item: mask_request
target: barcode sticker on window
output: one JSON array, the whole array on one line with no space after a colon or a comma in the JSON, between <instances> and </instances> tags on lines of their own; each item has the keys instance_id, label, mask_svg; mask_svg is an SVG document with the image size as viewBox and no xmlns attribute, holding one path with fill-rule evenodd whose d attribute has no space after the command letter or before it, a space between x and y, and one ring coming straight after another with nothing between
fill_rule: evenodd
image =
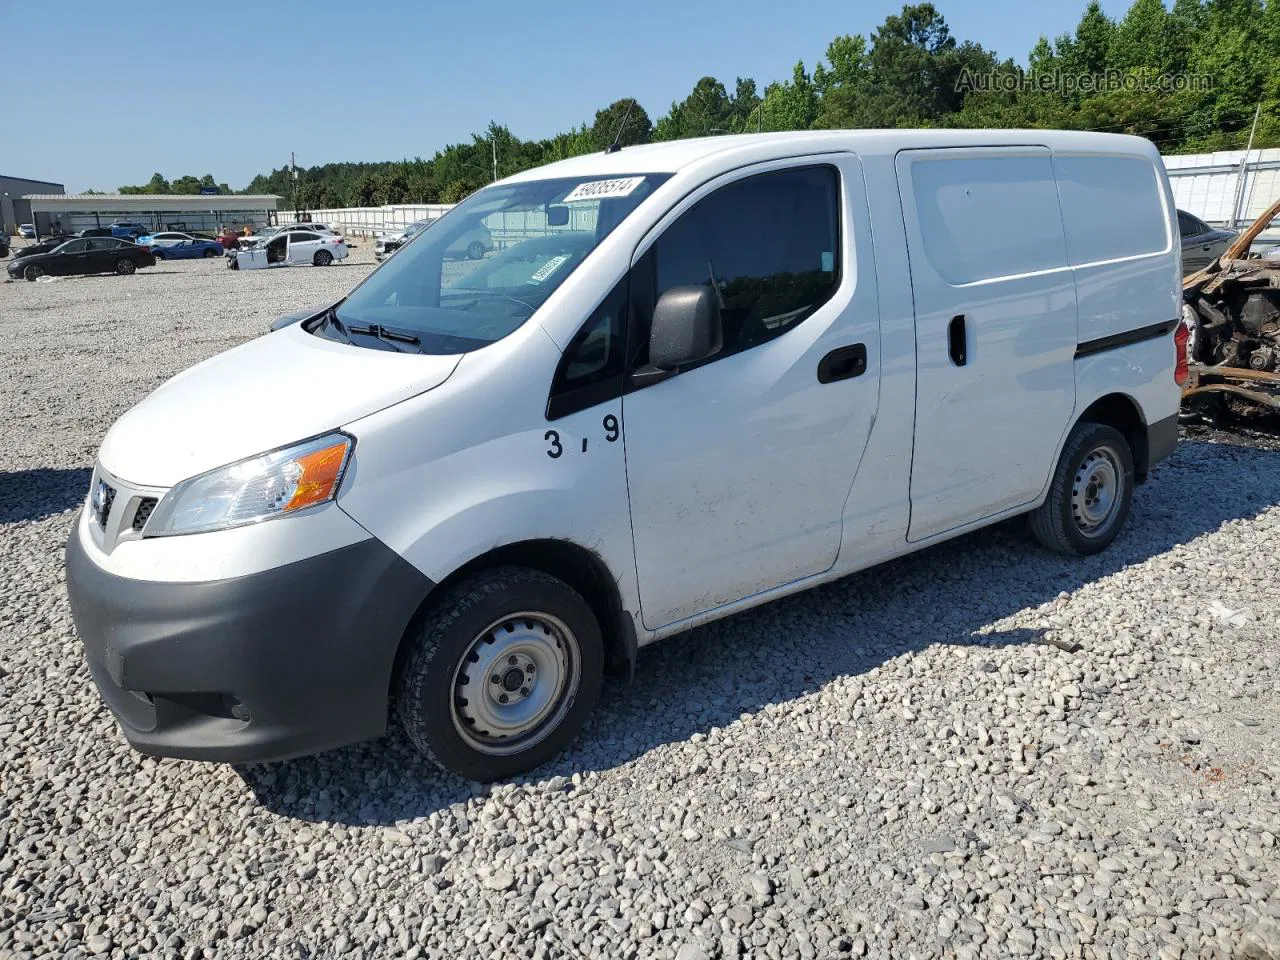
<instances>
[{"instance_id":1,"label":"barcode sticker on window","mask_svg":"<svg viewBox=\"0 0 1280 960\"><path fill-rule=\"evenodd\" d=\"M561 203L568 203L579 201L630 196L644 181L644 177L629 177L627 178L599 180L582 183L574 187Z\"/></svg>"},{"instance_id":2,"label":"barcode sticker on window","mask_svg":"<svg viewBox=\"0 0 1280 960\"><path fill-rule=\"evenodd\" d=\"M567 255L557 255L549 260L530 277L528 283L533 284L539 284L549 277L562 265L571 258Z\"/></svg>"},{"instance_id":3,"label":"barcode sticker on window","mask_svg":"<svg viewBox=\"0 0 1280 960\"><path fill-rule=\"evenodd\" d=\"M823 251L821 254L821 272L832 272L834 268L834 254L830 251Z\"/></svg>"}]
</instances>

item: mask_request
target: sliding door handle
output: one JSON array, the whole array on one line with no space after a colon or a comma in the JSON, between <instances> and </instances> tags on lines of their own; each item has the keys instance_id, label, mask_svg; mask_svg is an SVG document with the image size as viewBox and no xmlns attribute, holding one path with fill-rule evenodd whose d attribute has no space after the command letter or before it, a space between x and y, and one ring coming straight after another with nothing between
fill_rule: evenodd
<instances>
[{"instance_id":1,"label":"sliding door handle","mask_svg":"<svg viewBox=\"0 0 1280 960\"><path fill-rule=\"evenodd\" d=\"M956 315L950 322L948 331L949 349L950 358L956 366L964 366L967 362L967 337L966 324L964 315Z\"/></svg>"}]
</instances>

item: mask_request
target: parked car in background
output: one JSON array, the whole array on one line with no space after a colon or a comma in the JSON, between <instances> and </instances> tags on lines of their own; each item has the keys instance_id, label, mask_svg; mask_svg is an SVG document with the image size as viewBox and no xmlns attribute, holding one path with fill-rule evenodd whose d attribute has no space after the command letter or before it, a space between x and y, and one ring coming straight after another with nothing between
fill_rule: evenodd
<instances>
[{"instance_id":1,"label":"parked car in background","mask_svg":"<svg viewBox=\"0 0 1280 960\"><path fill-rule=\"evenodd\" d=\"M69 236L61 236L43 240L17 249L13 251L15 259L46 253L50 252L75 237Z\"/></svg>"},{"instance_id":2,"label":"parked car in background","mask_svg":"<svg viewBox=\"0 0 1280 960\"><path fill-rule=\"evenodd\" d=\"M34 224L23 224L19 226L19 235L25 239L35 239L36 235L36 230Z\"/></svg>"},{"instance_id":3,"label":"parked car in background","mask_svg":"<svg viewBox=\"0 0 1280 960\"><path fill-rule=\"evenodd\" d=\"M237 230L233 228L223 228L216 234L215 239L228 251L238 248L243 235L242 231Z\"/></svg>"},{"instance_id":4,"label":"parked car in background","mask_svg":"<svg viewBox=\"0 0 1280 960\"><path fill-rule=\"evenodd\" d=\"M1218 229L1211 227L1196 217L1179 209L1177 213L1182 249L1182 270L1185 277L1203 268L1223 254L1233 239L1237 236L1236 232Z\"/></svg>"},{"instance_id":5,"label":"parked car in background","mask_svg":"<svg viewBox=\"0 0 1280 960\"><path fill-rule=\"evenodd\" d=\"M325 224L312 224L299 223L266 227L248 237L240 237L240 247L248 247L267 241L283 232L301 230L326 236L338 236L337 232Z\"/></svg>"},{"instance_id":6,"label":"parked car in background","mask_svg":"<svg viewBox=\"0 0 1280 960\"><path fill-rule=\"evenodd\" d=\"M151 232L151 228L137 221L116 221L109 225L110 235L122 239L134 240Z\"/></svg>"},{"instance_id":7,"label":"parked car in background","mask_svg":"<svg viewBox=\"0 0 1280 960\"><path fill-rule=\"evenodd\" d=\"M338 231L334 229L330 225L320 222L310 222L298 221L298 222L282 224L278 226L278 230L301 229L305 229L314 231L323 234L332 234L336 235Z\"/></svg>"},{"instance_id":8,"label":"parked car in background","mask_svg":"<svg viewBox=\"0 0 1280 960\"><path fill-rule=\"evenodd\" d=\"M173 232L164 232L138 238L137 244L150 250L157 260L168 259L209 258L222 256L224 252L222 244L216 240L199 238L188 234Z\"/></svg>"},{"instance_id":9,"label":"parked car in background","mask_svg":"<svg viewBox=\"0 0 1280 960\"><path fill-rule=\"evenodd\" d=\"M232 269L252 269L271 266L304 265L329 266L336 260L346 259L350 253L342 236L320 234L308 230L288 229L278 233L261 244L245 247L228 254L228 266Z\"/></svg>"},{"instance_id":10,"label":"parked car in background","mask_svg":"<svg viewBox=\"0 0 1280 960\"><path fill-rule=\"evenodd\" d=\"M64 242L53 251L13 260L6 269L12 279L24 278L32 282L44 275L55 276L82 275L113 272L122 275L130 275L140 268L155 265L155 259L149 250L119 238L97 237L81 237Z\"/></svg>"},{"instance_id":11,"label":"parked car in background","mask_svg":"<svg viewBox=\"0 0 1280 960\"><path fill-rule=\"evenodd\" d=\"M474 228L464 232L453 241L446 251L446 257L452 259L466 259L477 260L481 259L495 248L491 233L485 225L479 224Z\"/></svg>"},{"instance_id":12,"label":"parked car in background","mask_svg":"<svg viewBox=\"0 0 1280 960\"><path fill-rule=\"evenodd\" d=\"M374 248L375 258L379 261L392 254L418 233L435 222L435 218L416 221L397 233L385 234L375 239Z\"/></svg>"},{"instance_id":13,"label":"parked car in background","mask_svg":"<svg viewBox=\"0 0 1280 960\"><path fill-rule=\"evenodd\" d=\"M345 239L327 228L319 231L312 231L304 225L287 225L283 227L270 227L247 238L240 238L239 249L252 249L263 246L268 243L287 234L301 232L330 239ZM228 250L228 258L235 255Z\"/></svg>"}]
</instances>

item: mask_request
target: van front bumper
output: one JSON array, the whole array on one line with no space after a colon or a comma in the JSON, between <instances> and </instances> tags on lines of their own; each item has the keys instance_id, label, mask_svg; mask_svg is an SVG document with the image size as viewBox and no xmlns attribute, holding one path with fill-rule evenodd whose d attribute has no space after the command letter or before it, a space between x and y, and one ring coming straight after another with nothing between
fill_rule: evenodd
<instances>
[{"instance_id":1,"label":"van front bumper","mask_svg":"<svg viewBox=\"0 0 1280 960\"><path fill-rule=\"evenodd\" d=\"M154 582L124 578L103 570L85 553L78 521L66 546L67 586L72 613L93 679L131 746L148 755L226 762L278 761L380 736L385 732L392 670L397 648L411 617L434 584L375 537L254 575L208 582Z\"/></svg>"}]
</instances>

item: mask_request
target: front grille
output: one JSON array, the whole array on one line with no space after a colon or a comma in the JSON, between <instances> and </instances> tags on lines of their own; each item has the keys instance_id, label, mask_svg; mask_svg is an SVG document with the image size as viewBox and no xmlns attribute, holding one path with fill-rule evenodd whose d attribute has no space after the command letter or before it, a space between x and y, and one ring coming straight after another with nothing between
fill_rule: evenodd
<instances>
[{"instance_id":1,"label":"front grille","mask_svg":"<svg viewBox=\"0 0 1280 960\"><path fill-rule=\"evenodd\" d=\"M97 517L100 527L105 530L116 494L116 488L104 483L103 485L104 491L102 499L102 505Z\"/></svg>"},{"instance_id":2,"label":"front grille","mask_svg":"<svg viewBox=\"0 0 1280 960\"><path fill-rule=\"evenodd\" d=\"M140 532L144 527L156 506L158 502L157 498L145 497L140 500L131 525L133 531Z\"/></svg>"}]
</instances>

